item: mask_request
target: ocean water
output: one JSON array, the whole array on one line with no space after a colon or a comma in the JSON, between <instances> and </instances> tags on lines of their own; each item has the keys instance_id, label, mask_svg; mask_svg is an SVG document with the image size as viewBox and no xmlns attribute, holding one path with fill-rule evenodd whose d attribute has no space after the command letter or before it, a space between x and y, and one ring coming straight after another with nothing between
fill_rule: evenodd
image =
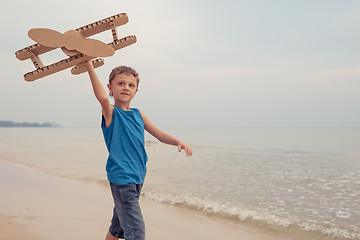
<instances>
[{"instance_id":1,"label":"ocean water","mask_svg":"<svg viewBox=\"0 0 360 240\"><path fill-rule=\"evenodd\" d=\"M156 141L153 137L146 135L146 147L149 158L148 172L143 191L143 196L164 203L183 206L227 219L232 222L245 222L279 231L310 232L318 235L325 239L360 239L360 129L354 128L299 128L295 129L285 128L192 128L182 129L162 129L192 145L195 154L191 157L186 157L184 153L178 153L176 147L165 145ZM108 186L105 169L107 153L100 129L50 128L0 128L0 160L22 165L47 174Z\"/></svg>"}]
</instances>

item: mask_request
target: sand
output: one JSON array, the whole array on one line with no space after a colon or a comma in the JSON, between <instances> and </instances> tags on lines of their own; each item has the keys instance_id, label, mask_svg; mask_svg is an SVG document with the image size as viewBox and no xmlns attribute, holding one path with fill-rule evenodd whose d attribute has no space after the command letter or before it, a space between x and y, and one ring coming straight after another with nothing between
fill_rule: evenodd
<instances>
[{"instance_id":1,"label":"sand","mask_svg":"<svg viewBox=\"0 0 360 240\"><path fill-rule=\"evenodd\" d=\"M82 239L87 240L104 239L107 232L112 214L113 203L109 188L104 187L93 183L89 183L47 175L25 167L0 161L0 240L13 240L17 239L38 240L77 240ZM142 197L141 204L146 225L147 240L181 240L185 239L208 240L218 239L225 240L255 240L264 239L269 240L289 239L279 235L275 232L268 231L260 228L237 224L233 224L225 219L205 215L197 211L155 202Z\"/></svg>"}]
</instances>

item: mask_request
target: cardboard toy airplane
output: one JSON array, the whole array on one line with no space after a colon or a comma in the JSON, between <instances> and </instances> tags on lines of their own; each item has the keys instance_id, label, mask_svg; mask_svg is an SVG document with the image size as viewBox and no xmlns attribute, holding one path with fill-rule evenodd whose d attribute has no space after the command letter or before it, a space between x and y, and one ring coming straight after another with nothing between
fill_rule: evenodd
<instances>
[{"instance_id":1,"label":"cardboard toy airplane","mask_svg":"<svg viewBox=\"0 0 360 240\"><path fill-rule=\"evenodd\" d=\"M115 51L130 45L136 42L136 37L133 35L118 40L118 36L116 27L128 23L128 17L126 13L121 13L107 18L87 25L74 30L69 30L63 34L54 30L43 28L37 28L29 30L28 36L37 43L33 45L23 48L15 53L16 57L21 60L31 59L36 69L23 75L26 81L32 81L66 69L75 66L72 70L71 69L72 74L79 74L87 70L83 68L75 67L80 63L99 57L103 57L112 56L115 52ZM53 50L60 47L62 50L68 57L50 65L44 66L39 56L39 55ZM111 43L106 44L98 40L86 38L99 33L111 29L113 40ZM104 64L104 60L100 58L92 61L95 68Z\"/></svg>"}]
</instances>

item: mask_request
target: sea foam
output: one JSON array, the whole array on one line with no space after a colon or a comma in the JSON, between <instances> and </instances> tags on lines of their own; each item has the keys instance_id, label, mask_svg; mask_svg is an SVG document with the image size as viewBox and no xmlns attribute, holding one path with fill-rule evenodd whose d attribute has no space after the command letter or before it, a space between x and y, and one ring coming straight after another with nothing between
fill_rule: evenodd
<instances>
[{"instance_id":1,"label":"sea foam","mask_svg":"<svg viewBox=\"0 0 360 240\"><path fill-rule=\"evenodd\" d=\"M194 196L178 194L178 193L163 191L159 189L150 188L145 186L142 195L147 198L157 202L184 207L199 211L205 214L210 214L224 218L228 218L242 222L248 222L263 226L266 225L271 229L280 227L284 230L292 228L299 229L306 232L311 232L318 233L326 237L341 239L349 239L356 240L360 239L360 232L358 228L352 227L348 229L344 227L329 223L321 223L313 221L306 221L287 216L282 216L257 209L252 209L245 206L234 206L228 203L213 200Z\"/></svg>"}]
</instances>

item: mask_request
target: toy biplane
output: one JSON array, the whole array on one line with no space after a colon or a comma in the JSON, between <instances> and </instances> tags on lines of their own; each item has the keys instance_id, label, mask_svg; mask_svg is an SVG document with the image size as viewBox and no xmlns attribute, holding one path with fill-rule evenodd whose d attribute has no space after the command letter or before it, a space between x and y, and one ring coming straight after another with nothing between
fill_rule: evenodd
<instances>
[{"instance_id":1,"label":"toy biplane","mask_svg":"<svg viewBox=\"0 0 360 240\"><path fill-rule=\"evenodd\" d=\"M87 25L74 30L70 30L64 33L63 34L54 30L43 28L37 28L29 30L28 36L37 43L33 45L23 48L15 53L16 57L21 60L31 59L36 69L23 75L26 81L32 81L74 66L71 70L72 74L79 74L86 71L86 69L75 66L87 60L96 59L92 61L95 68L104 65L104 60L97 57L105 57L113 55L115 51L130 45L136 42L136 38L134 35L119 39L116 27L128 23L128 17L126 13L121 13ZM42 62L39 56L40 55L53 50L60 47L67 56L67 58L46 66ZM107 44L104 43L98 40L86 38L99 33L111 29L113 41Z\"/></svg>"}]
</instances>

